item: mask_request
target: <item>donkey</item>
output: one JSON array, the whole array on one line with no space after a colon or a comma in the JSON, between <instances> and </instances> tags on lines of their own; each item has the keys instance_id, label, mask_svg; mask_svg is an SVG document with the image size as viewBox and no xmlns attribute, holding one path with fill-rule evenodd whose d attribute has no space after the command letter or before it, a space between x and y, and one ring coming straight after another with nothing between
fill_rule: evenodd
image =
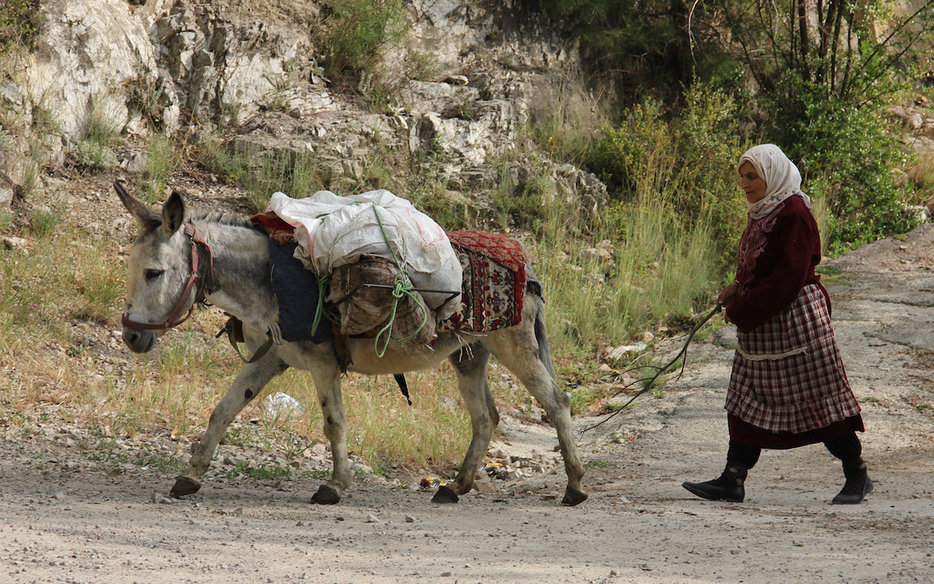
<instances>
[{"instance_id":1,"label":"donkey","mask_svg":"<svg viewBox=\"0 0 934 584\"><path fill-rule=\"evenodd\" d=\"M129 253L127 286L128 302L123 318L122 338L131 351L141 353L151 350L162 333L187 319L195 303L210 303L242 322L243 341L256 358L247 360L211 414L207 429L193 448L187 469L177 478L170 493L177 498L197 492L216 449L231 422L247 404L256 398L269 381L290 367L310 371L323 414L325 434L331 445L332 474L311 498L314 504L337 504L351 481L340 380L342 372L333 342L285 342L276 337L277 300L270 279L268 235L248 222L213 213L187 214L182 197L174 191L158 213L131 196L116 181L115 188L122 203L144 228ZM487 380L487 363L491 354L513 372L543 407L555 426L568 480L562 504L575 506L588 498L582 489L583 468L573 440L569 399L556 383L545 332L543 298L531 291L526 296L520 323L487 333L440 333L432 347L410 348L392 342L382 359L375 356L371 339L341 338L351 359L348 370L366 374L395 374L432 367L449 358L456 372L459 390L471 418L472 438L454 482L438 488L431 501L438 503L453 503L472 489L477 471L499 419Z\"/></svg>"}]
</instances>

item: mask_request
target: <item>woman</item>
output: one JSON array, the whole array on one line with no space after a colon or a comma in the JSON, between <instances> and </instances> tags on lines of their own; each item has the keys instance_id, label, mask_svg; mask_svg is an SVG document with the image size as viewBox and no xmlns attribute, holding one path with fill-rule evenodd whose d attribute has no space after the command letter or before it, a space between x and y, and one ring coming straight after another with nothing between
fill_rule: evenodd
<instances>
[{"instance_id":1,"label":"woman","mask_svg":"<svg viewBox=\"0 0 934 584\"><path fill-rule=\"evenodd\" d=\"M822 442L834 456L842 460L846 484L832 503L857 505L873 488L861 456L861 443L855 431L864 431L860 409L849 386L830 323L830 300L814 271L821 258L820 238L809 199L800 189L801 177L797 168L776 145L766 144L751 148L739 160L738 169L747 201L748 222L739 244L736 280L718 294L718 303L725 307L727 320L738 327L738 342L726 402L730 440L725 471L713 481L682 483L689 492L706 499L742 502L745 496L744 483L748 471L756 464L762 448L785 449Z\"/></svg>"}]
</instances>

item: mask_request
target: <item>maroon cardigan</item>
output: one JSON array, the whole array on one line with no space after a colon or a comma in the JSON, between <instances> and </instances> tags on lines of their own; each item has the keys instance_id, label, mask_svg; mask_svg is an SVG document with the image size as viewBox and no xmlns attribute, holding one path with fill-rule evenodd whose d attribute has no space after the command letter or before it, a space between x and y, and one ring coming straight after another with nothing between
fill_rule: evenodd
<instances>
[{"instance_id":1,"label":"maroon cardigan","mask_svg":"<svg viewBox=\"0 0 934 584\"><path fill-rule=\"evenodd\" d=\"M792 195L768 215L759 219L750 218L738 245L736 282L740 285L737 298L726 310L729 318L743 332L749 332L767 321L792 303L804 285L811 283L819 285L830 307L829 298L814 270L821 258L820 236L813 215L801 197Z\"/></svg>"}]
</instances>

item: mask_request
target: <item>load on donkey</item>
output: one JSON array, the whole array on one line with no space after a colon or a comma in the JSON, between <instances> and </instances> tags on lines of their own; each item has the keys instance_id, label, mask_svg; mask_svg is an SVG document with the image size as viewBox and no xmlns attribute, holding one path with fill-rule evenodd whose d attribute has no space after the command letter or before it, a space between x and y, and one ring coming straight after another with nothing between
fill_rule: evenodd
<instances>
[{"instance_id":1,"label":"load on donkey","mask_svg":"<svg viewBox=\"0 0 934 584\"><path fill-rule=\"evenodd\" d=\"M274 251L273 271L282 274L276 293L280 303L308 305L308 292L293 289L287 275L295 272L297 260L317 277L321 292L314 306L314 317L310 323L289 323L290 328L311 326L310 334L314 335L324 316L325 305L337 306L339 313L339 334L375 338L376 352L382 355L391 339L412 346L432 342L437 324L451 316L459 306L462 268L447 235L440 226L405 200L383 189L346 197L338 196L328 191L320 191L305 199L292 199L280 192L274 193L264 214L253 217L252 221L270 234L272 246L281 246L282 251Z\"/></svg>"},{"instance_id":2,"label":"load on donkey","mask_svg":"<svg viewBox=\"0 0 934 584\"><path fill-rule=\"evenodd\" d=\"M316 248L315 239L274 211L245 221L226 218L216 213L188 213L180 194L174 193L157 213L128 194L119 182L114 185L123 204L144 228L134 243L128 259L128 305L122 320L124 342L135 352L151 351L160 334L184 321L196 303L210 303L234 318L239 334L252 354L210 416L207 430L193 448L188 468L177 478L171 492L178 497L199 491L202 478L226 429L243 408L260 394L267 383L290 366L311 372L331 449L333 470L329 481L319 487L311 502L336 504L351 481L340 381L344 370L366 374L396 374L431 367L448 358L452 363L473 430L471 441L454 481L438 489L432 501L453 502L470 490L499 418L485 373L491 354L516 375L539 402L555 426L568 480L562 504L575 505L588 498L582 489L583 468L573 439L569 398L556 383L547 341L542 294L520 245L509 237L473 231L445 233L443 240L426 231L418 234L421 241L446 242L453 254L428 276L459 273L459 286L416 281L415 254L395 247L390 265L370 247L356 255L356 261L318 261L336 248ZM323 323L327 297L338 302L337 327ZM318 300L284 301L289 288L317 294ZM384 253L392 232L383 225L377 243ZM368 202L353 201L350 211L366 213ZM363 230L337 230L349 242ZM329 276L331 285L325 290L316 276ZM389 302L390 313L371 307ZM282 213L295 201L285 197ZM378 274L376 282L366 279L372 271ZM377 209L380 224L388 216ZM309 254L297 250L305 242ZM377 198L392 194L377 191Z\"/></svg>"}]
</instances>

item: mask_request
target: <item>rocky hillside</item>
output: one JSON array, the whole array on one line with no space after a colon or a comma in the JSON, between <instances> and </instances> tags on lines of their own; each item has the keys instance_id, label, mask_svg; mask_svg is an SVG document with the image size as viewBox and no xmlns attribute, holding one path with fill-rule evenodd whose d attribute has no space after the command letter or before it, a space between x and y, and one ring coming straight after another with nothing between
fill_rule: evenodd
<instances>
[{"instance_id":1,"label":"rocky hillside","mask_svg":"<svg viewBox=\"0 0 934 584\"><path fill-rule=\"evenodd\" d=\"M485 206L480 196L498 183L496 167L508 159L512 183L519 186L532 173L550 178L546 195L582 202L592 208L605 197L605 189L596 178L570 165L554 165L546 157L522 158L513 151L523 126L568 86L581 86L576 50L506 3L482 0L418 0L404 3L406 25L398 41L382 46L366 74L331 80L326 73L329 35L335 19L325 3L294 0L42 0L40 33L31 52L7 57L12 69L0 85L0 109L4 131L0 138L0 202L8 204L38 165L61 165L87 133L92 116L103 117L128 145L118 150L116 163L132 173L141 173L147 165L136 145L155 131L196 141L215 135L236 152L276 151L312 156L331 189L359 183L374 152L390 152L411 161L430 163L446 184L447 196ZM388 90L392 99L380 99Z\"/></svg>"}]
</instances>

